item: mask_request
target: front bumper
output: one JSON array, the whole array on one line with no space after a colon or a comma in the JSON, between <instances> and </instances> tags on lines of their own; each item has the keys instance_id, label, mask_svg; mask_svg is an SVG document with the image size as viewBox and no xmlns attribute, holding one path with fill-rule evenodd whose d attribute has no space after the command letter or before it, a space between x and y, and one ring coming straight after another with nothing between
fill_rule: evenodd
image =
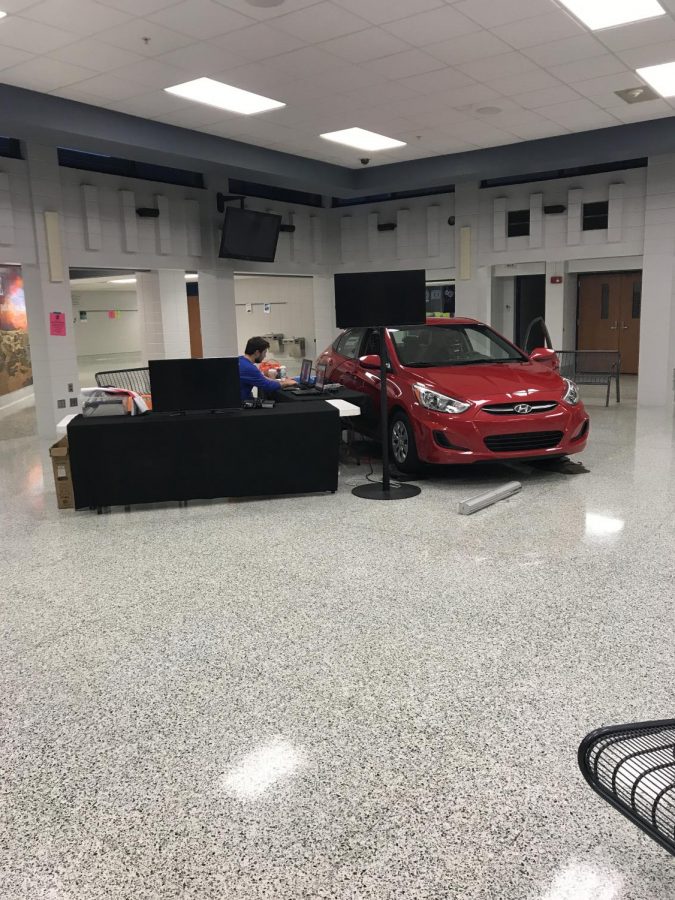
<instances>
[{"instance_id":1,"label":"front bumper","mask_svg":"<svg viewBox=\"0 0 675 900\"><path fill-rule=\"evenodd\" d=\"M585 449L590 429L589 417L582 403L574 408L560 402L555 410L546 413L518 414L496 416L475 409L456 416L433 412L418 405L414 408L412 418L419 458L425 462L437 464L469 463L517 459L538 459L578 453Z\"/></svg>"}]
</instances>

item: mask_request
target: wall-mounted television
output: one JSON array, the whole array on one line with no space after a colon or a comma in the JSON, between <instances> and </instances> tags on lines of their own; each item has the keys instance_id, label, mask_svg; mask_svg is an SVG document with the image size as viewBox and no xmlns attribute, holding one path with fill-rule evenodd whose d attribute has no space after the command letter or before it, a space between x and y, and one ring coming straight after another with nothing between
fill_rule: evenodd
<instances>
[{"instance_id":1,"label":"wall-mounted television","mask_svg":"<svg viewBox=\"0 0 675 900\"><path fill-rule=\"evenodd\" d=\"M282 216L234 207L227 207L225 214L219 256L225 258L263 262L274 262L275 258Z\"/></svg>"}]
</instances>

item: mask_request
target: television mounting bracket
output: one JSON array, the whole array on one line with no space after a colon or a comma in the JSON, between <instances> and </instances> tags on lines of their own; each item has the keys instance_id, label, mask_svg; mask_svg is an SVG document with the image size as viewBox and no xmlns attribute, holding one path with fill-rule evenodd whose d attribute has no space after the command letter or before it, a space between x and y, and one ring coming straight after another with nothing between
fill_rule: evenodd
<instances>
[{"instance_id":1,"label":"television mounting bracket","mask_svg":"<svg viewBox=\"0 0 675 900\"><path fill-rule=\"evenodd\" d=\"M217 207L217 211L222 214L225 210L225 203L233 201L239 201L241 210L245 208L245 196L225 194L219 192L216 195Z\"/></svg>"}]
</instances>

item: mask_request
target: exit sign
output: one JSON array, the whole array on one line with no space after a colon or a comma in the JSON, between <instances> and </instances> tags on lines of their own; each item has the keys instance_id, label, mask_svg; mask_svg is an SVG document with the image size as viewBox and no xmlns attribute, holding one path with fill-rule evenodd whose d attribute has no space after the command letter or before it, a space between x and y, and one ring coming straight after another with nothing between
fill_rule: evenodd
<instances>
[{"instance_id":1,"label":"exit sign","mask_svg":"<svg viewBox=\"0 0 675 900\"><path fill-rule=\"evenodd\" d=\"M550 277L550 283L553 284L559 284L563 283L563 276L561 275L554 275Z\"/></svg>"}]
</instances>

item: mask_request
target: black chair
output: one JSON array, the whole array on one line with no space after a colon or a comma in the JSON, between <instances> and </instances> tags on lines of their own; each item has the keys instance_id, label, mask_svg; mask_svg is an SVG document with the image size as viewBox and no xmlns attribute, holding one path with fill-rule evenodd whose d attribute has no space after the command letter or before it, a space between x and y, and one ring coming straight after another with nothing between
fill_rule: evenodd
<instances>
[{"instance_id":1,"label":"black chair","mask_svg":"<svg viewBox=\"0 0 675 900\"><path fill-rule=\"evenodd\" d=\"M587 782L602 797L669 852L675 855L675 719L601 728L591 733L581 743L578 753L579 766Z\"/></svg>"},{"instance_id":2,"label":"black chair","mask_svg":"<svg viewBox=\"0 0 675 900\"><path fill-rule=\"evenodd\" d=\"M560 366L560 375L568 378L580 385L602 385L607 387L606 400L606 406L609 406L612 378L616 382L616 402L620 404L620 374L621 362L620 353L607 351L556 351Z\"/></svg>"},{"instance_id":3,"label":"black chair","mask_svg":"<svg viewBox=\"0 0 675 900\"><path fill-rule=\"evenodd\" d=\"M102 387L112 387L134 391L140 394L151 394L150 386L149 367L137 368L96 373L95 378L97 386Z\"/></svg>"}]
</instances>

